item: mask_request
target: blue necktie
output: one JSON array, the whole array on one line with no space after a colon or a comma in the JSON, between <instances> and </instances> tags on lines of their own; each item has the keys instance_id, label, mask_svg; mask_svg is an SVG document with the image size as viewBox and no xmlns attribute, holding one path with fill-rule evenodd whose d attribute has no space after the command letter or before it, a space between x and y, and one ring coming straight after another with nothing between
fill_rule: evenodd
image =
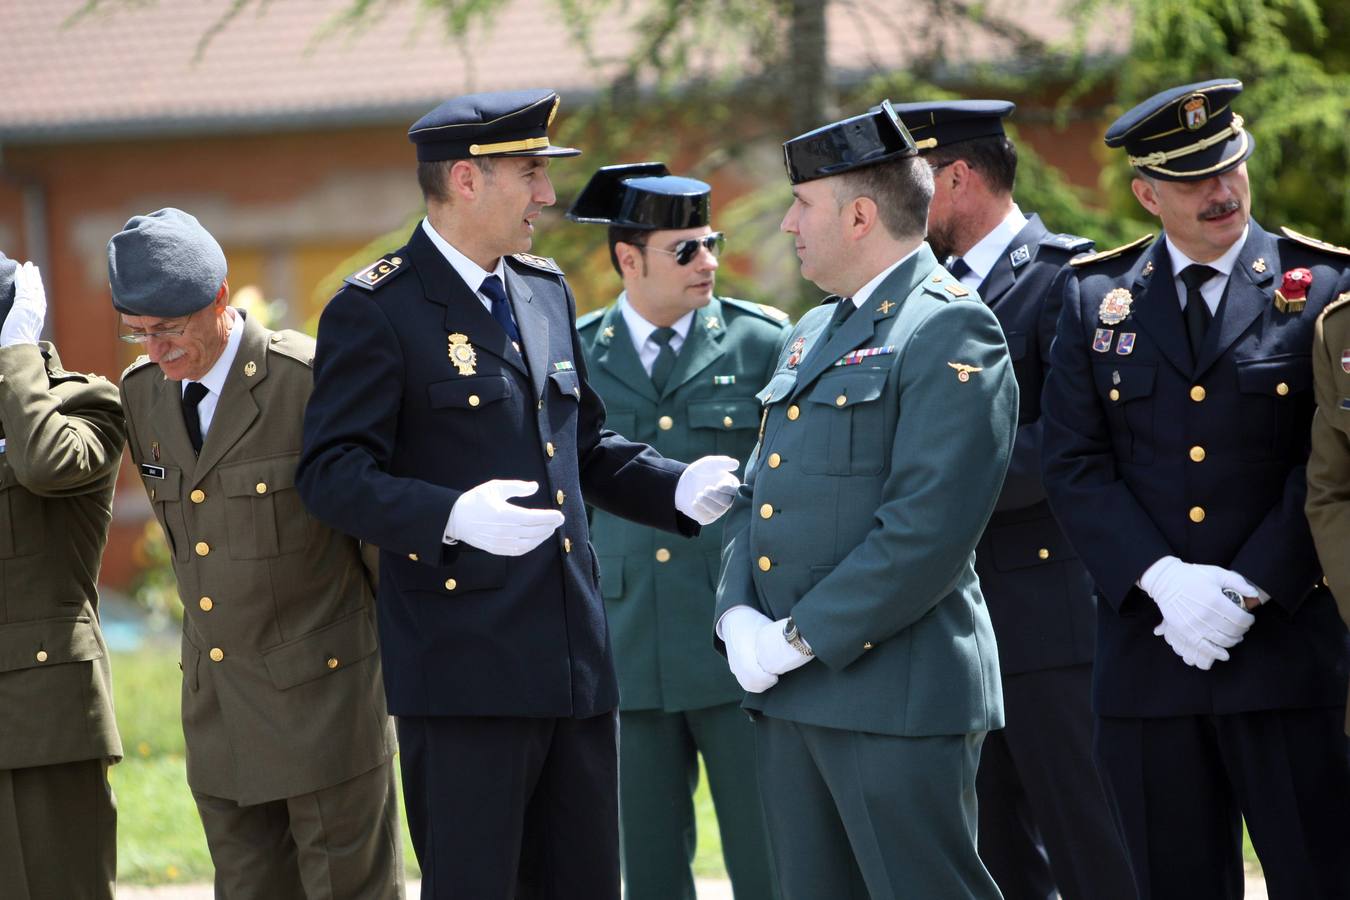
<instances>
[{"instance_id":1,"label":"blue necktie","mask_svg":"<svg viewBox=\"0 0 1350 900\"><path fill-rule=\"evenodd\" d=\"M491 313L494 318L501 326L510 340L514 343L519 351L521 340L520 335L512 316L508 300L501 280L494 274L484 279L479 289L491 302Z\"/></svg>"},{"instance_id":2,"label":"blue necktie","mask_svg":"<svg viewBox=\"0 0 1350 900\"><path fill-rule=\"evenodd\" d=\"M954 277L959 280L963 278L973 270L964 259L960 257L956 257L951 260L950 264L946 266L950 274Z\"/></svg>"}]
</instances>

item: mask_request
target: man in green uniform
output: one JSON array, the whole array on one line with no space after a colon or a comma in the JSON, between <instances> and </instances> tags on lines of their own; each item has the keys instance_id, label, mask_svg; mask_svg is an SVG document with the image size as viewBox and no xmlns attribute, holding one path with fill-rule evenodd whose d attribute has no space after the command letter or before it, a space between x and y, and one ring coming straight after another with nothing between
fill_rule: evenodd
<instances>
[{"instance_id":1,"label":"man in green uniform","mask_svg":"<svg viewBox=\"0 0 1350 900\"><path fill-rule=\"evenodd\" d=\"M804 276L835 296L802 317L762 398L761 438L727 522L715 631L755 715L757 757L773 862L784 900L848 897L997 898L1000 893L976 852L975 779L983 737L1004 722L994 634L973 567L973 551L993 509L1011 456L1019 395L1003 334L992 311L940 266L923 239L934 176L888 101L866 113L804 134L783 146L795 200L781 225L794 239Z\"/></svg>"},{"instance_id":2,"label":"man in green uniform","mask_svg":"<svg viewBox=\"0 0 1350 900\"><path fill-rule=\"evenodd\" d=\"M311 392L314 340L293 331L270 331L229 304L225 256L196 218L174 208L132 218L108 246L110 286L128 338L149 351L123 373L122 388L130 450L168 543L184 609L182 710L189 780L216 870L216 896L225 900L387 900L404 896L392 758L395 743L383 693L373 608L373 579L355 539L337 533L310 516L294 488L304 409Z\"/></svg>"},{"instance_id":3,"label":"man in green uniform","mask_svg":"<svg viewBox=\"0 0 1350 900\"><path fill-rule=\"evenodd\" d=\"M99 627L97 577L108 534L114 486L125 436L116 387L104 379L65 371L53 345L39 340L47 307L39 270L30 262L20 266L0 252L0 521L0 894L8 900L111 900L116 872L116 809L106 770L123 755L114 717L107 650Z\"/></svg>"},{"instance_id":4,"label":"man in green uniform","mask_svg":"<svg viewBox=\"0 0 1350 900\"><path fill-rule=\"evenodd\" d=\"M595 509L590 529L601 567L601 585L618 667L620 691L620 836L627 900L695 900L692 863L696 838L692 796L698 781L698 757L703 757L718 818L726 867L738 899L773 898L762 812L756 790L753 731L738 703L742 692L706 639L706 627L713 608L722 534L720 526L708 526L693 540L673 543L666 534ZM663 163L603 167L594 175L569 212L570 220L608 224L611 258L625 289L614 304L581 317L577 322L591 383L606 405L608 427L678 460L718 453L744 462L753 447L760 410L755 394L770 378L787 330L787 315L771 307L713 295L721 236L710 229L710 187L701 181L671 175Z\"/></svg>"}]
</instances>

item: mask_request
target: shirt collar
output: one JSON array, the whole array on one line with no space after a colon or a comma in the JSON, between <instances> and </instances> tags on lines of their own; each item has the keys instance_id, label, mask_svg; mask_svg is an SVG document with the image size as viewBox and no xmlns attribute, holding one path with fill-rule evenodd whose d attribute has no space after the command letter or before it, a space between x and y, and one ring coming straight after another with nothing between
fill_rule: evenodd
<instances>
[{"instance_id":1,"label":"shirt collar","mask_svg":"<svg viewBox=\"0 0 1350 900\"><path fill-rule=\"evenodd\" d=\"M422 228L430 240L456 272L473 291L481 293L480 287L484 279L491 275L497 275L505 287L504 270L504 259L499 257L496 267L490 272L482 268L458 250L441 236L430 223L428 218L422 219Z\"/></svg>"},{"instance_id":2,"label":"shirt collar","mask_svg":"<svg viewBox=\"0 0 1350 900\"><path fill-rule=\"evenodd\" d=\"M626 325L632 337L635 347L640 349L658 327L644 318L633 307L624 291L620 294L617 302ZM694 311L690 311L672 325L681 343L686 339L694 316Z\"/></svg>"},{"instance_id":3,"label":"shirt collar","mask_svg":"<svg viewBox=\"0 0 1350 900\"><path fill-rule=\"evenodd\" d=\"M212 367L198 382L203 385L214 395L220 396L226 379L236 357L242 338L244 316L231 307L226 308L231 320L230 329L224 349ZM189 382L185 380L180 384L180 389L185 391Z\"/></svg>"},{"instance_id":4,"label":"shirt collar","mask_svg":"<svg viewBox=\"0 0 1350 900\"><path fill-rule=\"evenodd\" d=\"M1236 264L1237 258L1248 237L1250 226L1250 222L1236 242L1222 255L1217 259L1205 264L1219 272L1225 279L1229 277ZM1166 244L1173 270L1174 279L1179 279L1182 271L1187 267L1197 263L1177 248L1173 242L1169 239Z\"/></svg>"},{"instance_id":5,"label":"shirt collar","mask_svg":"<svg viewBox=\"0 0 1350 900\"><path fill-rule=\"evenodd\" d=\"M916 254L925 245L921 242L918 246L879 273L857 291L851 299L858 308L862 307L881 283L901 265Z\"/></svg>"},{"instance_id":6,"label":"shirt collar","mask_svg":"<svg viewBox=\"0 0 1350 900\"><path fill-rule=\"evenodd\" d=\"M977 279L977 283L982 283L992 270L1005 250L1027 224L1028 220L1015 202L1006 217L961 257L970 268L971 272Z\"/></svg>"}]
</instances>

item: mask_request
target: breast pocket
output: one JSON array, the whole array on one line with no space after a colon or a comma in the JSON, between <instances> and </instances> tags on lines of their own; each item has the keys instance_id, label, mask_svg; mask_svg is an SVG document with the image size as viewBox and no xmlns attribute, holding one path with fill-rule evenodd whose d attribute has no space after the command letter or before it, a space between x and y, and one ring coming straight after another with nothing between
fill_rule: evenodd
<instances>
[{"instance_id":1,"label":"breast pocket","mask_svg":"<svg viewBox=\"0 0 1350 900\"><path fill-rule=\"evenodd\" d=\"M217 467L224 492L231 557L238 559L268 558L305 550L311 521L295 487L295 474L299 453L288 453Z\"/></svg>"},{"instance_id":2,"label":"breast pocket","mask_svg":"<svg viewBox=\"0 0 1350 900\"><path fill-rule=\"evenodd\" d=\"M189 559L186 522L182 502L182 473L178 467L153 465L142 468L142 478L155 515L163 530L171 554L181 563ZM145 468L150 468L163 477L146 474Z\"/></svg>"},{"instance_id":3,"label":"breast pocket","mask_svg":"<svg viewBox=\"0 0 1350 900\"><path fill-rule=\"evenodd\" d=\"M8 559L38 554L45 544L45 514L43 501L20 484L5 455L0 454L0 559Z\"/></svg>"},{"instance_id":4,"label":"breast pocket","mask_svg":"<svg viewBox=\"0 0 1350 900\"><path fill-rule=\"evenodd\" d=\"M687 411L689 424L698 443L711 444L717 453L743 459L749 452L753 445L760 414L760 404L752 397L692 401L688 404Z\"/></svg>"},{"instance_id":5,"label":"breast pocket","mask_svg":"<svg viewBox=\"0 0 1350 900\"><path fill-rule=\"evenodd\" d=\"M506 399L512 392L511 382L507 377L500 375L485 375L473 377L465 377L428 384L428 397L430 406L434 409L447 410L477 410Z\"/></svg>"},{"instance_id":6,"label":"breast pocket","mask_svg":"<svg viewBox=\"0 0 1350 900\"><path fill-rule=\"evenodd\" d=\"M802 470L809 474L854 475L876 475L883 470L886 443L883 434L885 415L880 401L889 369L879 368L852 372L844 371L824 375L803 399L810 406L803 446Z\"/></svg>"},{"instance_id":7,"label":"breast pocket","mask_svg":"<svg viewBox=\"0 0 1350 900\"><path fill-rule=\"evenodd\" d=\"M1157 408L1153 400L1156 371L1155 365L1112 365L1100 364L1093 367L1097 392L1106 411L1108 424L1117 458L1138 464L1150 464L1154 457L1154 420Z\"/></svg>"},{"instance_id":8,"label":"breast pocket","mask_svg":"<svg viewBox=\"0 0 1350 900\"><path fill-rule=\"evenodd\" d=\"M1241 410L1239 451L1242 458L1253 462L1278 458L1294 451L1296 440L1300 445L1305 438L1312 408L1310 354L1285 354L1276 356L1236 361Z\"/></svg>"}]
</instances>

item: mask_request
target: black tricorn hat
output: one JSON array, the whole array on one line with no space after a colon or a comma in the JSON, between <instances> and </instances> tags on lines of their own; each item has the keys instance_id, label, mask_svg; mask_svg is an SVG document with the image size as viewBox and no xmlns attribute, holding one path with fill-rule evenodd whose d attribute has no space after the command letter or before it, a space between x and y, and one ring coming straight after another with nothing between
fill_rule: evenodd
<instances>
[{"instance_id":1,"label":"black tricorn hat","mask_svg":"<svg viewBox=\"0 0 1350 900\"><path fill-rule=\"evenodd\" d=\"M691 178L670 175L666 165L658 162L604 166L595 173L566 214L566 218L577 222L656 230L675 230L704 226L710 223L710 187L707 183Z\"/></svg>"},{"instance_id":2,"label":"black tricorn hat","mask_svg":"<svg viewBox=\"0 0 1350 900\"><path fill-rule=\"evenodd\" d=\"M850 170L890 160L918 155L914 140L887 99L865 113L823 126L789 140L783 146L787 173L792 184L838 175Z\"/></svg>"}]
</instances>

